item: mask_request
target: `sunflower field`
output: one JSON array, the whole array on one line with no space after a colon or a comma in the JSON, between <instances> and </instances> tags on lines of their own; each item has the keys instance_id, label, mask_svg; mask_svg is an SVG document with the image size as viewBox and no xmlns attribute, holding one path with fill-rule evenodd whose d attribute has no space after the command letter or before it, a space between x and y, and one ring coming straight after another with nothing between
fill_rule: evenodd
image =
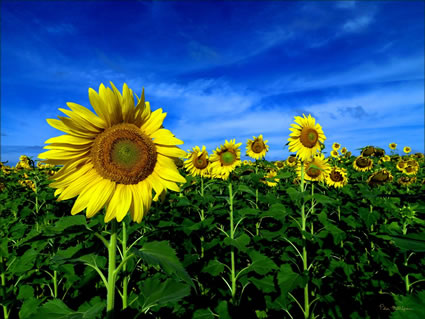
<instances>
[{"instance_id":1,"label":"sunflower field","mask_svg":"<svg viewBox=\"0 0 425 319\"><path fill-rule=\"evenodd\" d=\"M288 132L287 145L292 155L279 161L265 161L269 147L261 134L246 142L227 140L209 154L204 145L183 152L178 146L183 143L161 125L166 115L161 109L152 112L143 95L134 102L133 92L124 85L122 95L111 83L114 90L101 86L98 93L90 89L90 101L97 115L80 105L69 103L70 110L62 110L67 116L48 123L67 134L46 140L48 150L38 156L44 161L36 162L24 155L15 167L0 164L0 235L1 313L4 318L41 319L78 318L233 318L357 318L423 319L425 315L425 161L423 153L412 154L407 145L399 156L396 143L389 144L391 155L378 146L364 146L357 157L336 141L329 151L324 148L325 130L310 116L296 117ZM252 160L241 161L241 147Z\"/></svg>"}]
</instances>

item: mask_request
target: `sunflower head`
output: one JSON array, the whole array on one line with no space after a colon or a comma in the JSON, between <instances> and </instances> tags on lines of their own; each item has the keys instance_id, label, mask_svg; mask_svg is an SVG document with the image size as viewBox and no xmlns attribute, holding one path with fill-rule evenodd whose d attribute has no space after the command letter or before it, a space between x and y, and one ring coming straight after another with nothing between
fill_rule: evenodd
<instances>
[{"instance_id":1,"label":"sunflower head","mask_svg":"<svg viewBox=\"0 0 425 319\"><path fill-rule=\"evenodd\" d=\"M257 137L253 136L253 140L248 140L246 150L247 148L247 155L251 157L251 158L258 159L264 158L269 148L269 147L266 143L269 141L265 140L264 142L262 134Z\"/></svg>"},{"instance_id":2,"label":"sunflower head","mask_svg":"<svg viewBox=\"0 0 425 319\"><path fill-rule=\"evenodd\" d=\"M210 159L211 163L211 167L213 175L218 178L227 179L229 175L235 168L241 164L240 155L240 151L239 147L243 144L241 143L235 144L235 140L231 140L229 143L226 139L225 144L216 149Z\"/></svg>"},{"instance_id":3,"label":"sunflower head","mask_svg":"<svg viewBox=\"0 0 425 319\"><path fill-rule=\"evenodd\" d=\"M276 161L274 164L277 169L279 170L284 168L285 166L285 162L280 161Z\"/></svg>"},{"instance_id":4,"label":"sunflower head","mask_svg":"<svg viewBox=\"0 0 425 319\"><path fill-rule=\"evenodd\" d=\"M49 139L45 148L50 150L38 155L48 164L64 166L51 178L56 181L49 186L57 188L55 195L61 194L57 200L64 200L78 196L71 211L73 215L85 210L88 218L95 216L102 208L106 207L105 223L115 218L120 223L129 210L133 220L139 223L151 206L153 189L155 193L154 201L168 189L176 191L180 190L176 183L182 183L186 180L180 175L174 162L175 158L186 156L186 153L175 145L184 144L168 130L163 128L163 121L166 115L161 108L151 113L150 104L144 100L144 90L135 104L133 92L124 83L122 93L111 82L112 90L100 84L99 93L89 88L89 98L96 114L84 107L74 103L66 103L71 110L60 109L67 117L60 116L59 120L53 119L46 120L51 126L67 134Z\"/></svg>"},{"instance_id":5,"label":"sunflower head","mask_svg":"<svg viewBox=\"0 0 425 319\"><path fill-rule=\"evenodd\" d=\"M270 170L264 177L264 181L261 181L266 184L270 187L275 187L279 181L279 179L275 178L274 178L277 174L278 173L274 170ZM271 179L274 181L269 181L266 179Z\"/></svg>"},{"instance_id":6,"label":"sunflower head","mask_svg":"<svg viewBox=\"0 0 425 319\"><path fill-rule=\"evenodd\" d=\"M338 151L341 146L341 144L335 142L334 144L333 142L332 149Z\"/></svg>"},{"instance_id":7,"label":"sunflower head","mask_svg":"<svg viewBox=\"0 0 425 319\"><path fill-rule=\"evenodd\" d=\"M411 148L409 146L405 146L403 149L404 153L409 154L411 152Z\"/></svg>"},{"instance_id":8,"label":"sunflower head","mask_svg":"<svg viewBox=\"0 0 425 319\"><path fill-rule=\"evenodd\" d=\"M392 181L393 177L389 171L385 169L382 169L372 174L368 179L367 183L371 186L375 186L382 185L384 184Z\"/></svg>"},{"instance_id":9,"label":"sunflower head","mask_svg":"<svg viewBox=\"0 0 425 319\"><path fill-rule=\"evenodd\" d=\"M341 154L345 155L347 152L347 151L346 147L342 147L341 150Z\"/></svg>"},{"instance_id":10,"label":"sunflower head","mask_svg":"<svg viewBox=\"0 0 425 319\"><path fill-rule=\"evenodd\" d=\"M374 156L379 157L383 157L385 154L385 150L381 148L375 148Z\"/></svg>"},{"instance_id":11,"label":"sunflower head","mask_svg":"<svg viewBox=\"0 0 425 319\"><path fill-rule=\"evenodd\" d=\"M335 158L338 158L339 156L339 154L337 150L333 149L331 152L331 156Z\"/></svg>"},{"instance_id":12,"label":"sunflower head","mask_svg":"<svg viewBox=\"0 0 425 319\"><path fill-rule=\"evenodd\" d=\"M297 170L297 174L300 179L301 177L301 165L305 166L304 167L304 179L312 181L324 181L330 170L329 164L327 163L327 159L325 159L323 154L318 154L313 157L310 161L306 162L302 162L298 164Z\"/></svg>"},{"instance_id":13,"label":"sunflower head","mask_svg":"<svg viewBox=\"0 0 425 319\"><path fill-rule=\"evenodd\" d=\"M365 157L374 155L375 151L375 147L371 146L367 146L362 150L361 155Z\"/></svg>"},{"instance_id":14,"label":"sunflower head","mask_svg":"<svg viewBox=\"0 0 425 319\"><path fill-rule=\"evenodd\" d=\"M415 152L414 157L418 159L423 159L424 158L424 154L419 152L417 153L416 154Z\"/></svg>"},{"instance_id":15,"label":"sunflower head","mask_svg":"<svg viewBox=\"0 0 425 319\"><path fill-rule=\"evenodd\" d=\"M416 182L417 179L416 176L400 176L402 177L398 178L397 183L403 186L408 186Z\"/></svg>"},{"instance_id":16,"label":"sunflower head","mask_svg":"<svg viewBox=\"0 0 425 319\"><path fill-rule=\"evenodd\" d=\"M403 160L399 160L396 165L396 167L399 171L403 171L406 166L407 166L407 162Z\"/></svg>"},{"instance_id":17,"label":"sunflower head","mask_svg":"<svg viewBox=\"0 0 425 319\"><path fill-rule=\"evenodd\" d=\"M404 173L408 175L414 175L418 172L419 168L419 166L406 165L403 170L403 174Z\"/></svg>"},{"instance_id":18,"label":"sunflower head","mask_svg":"<svg viewBox=\"0 0 425 319\"><path fill-rule=\"evenodd\" d=\"M389 147L391 150L395 150L397 148L397 144L395 143L391 143L390 142Z\"/></svg>"},{"instance_id":19,"label":"sunflower head","mask_svg":"<svg viewBox=\"0 0 425 319\"><path fill-rule=\"evenodd\" d=\"M302 160L310 160L313 156L313 155L322 150L322 146L326 138L320 125L315 122L316 121L310 114L307 118L303 113L303 117L297 116L295 118L295 124L291 124L290 132L289 145L289 151L296 152L298 157Z\"/></svg>"},{"instance_id":20,"label":"sunflower head","mask_svg":"<svg viewBox=\"0 0 425 319\"><path fill-rule=\"evenodd\" d=\"M346 170L345 168L333 167L332 167L329 172L329 173L326 178L326 182L328 186L332 186L336 188L338 188L342 187L346 185L348 181Z\"/></svg>"},{"instance_id":21,"label":"sunflower head","mask_svg":"<svg viewBox=\"0 0 425 319\"><path fill-rule=\"evenodd\" d=\"M382 157L381 160L383 162L387 162L391 161L391 160L390 156L386 155Z\"/></svg>"},{"instance_id":22,"label":"sunflower head","mask_svg":"<svg viewBox=\"0 0 425 319\"><path fill-rule=\"evenodd\" d=\"M298 161L295 155L290 155L286 160L286 162L285 162L287 166L292 167L296 166Z\"/></svg>"},{"instance_id":23,"label":"sunflower head","mask_svg":"<svg viewBox=\"0 0 425 319\"><path fill-rule=\"evenodd\" d=\"M207 174L210 167L210 162L208 158L208 153L205 146L202 146L202 150L200 150L199 146L195 146L192 151L188 151L187 159L185 162L185 166L191 176L204 176Z\"/></svg>"},{"instance_id":24,"label":"sunflower head","mask_svg":"<svg viewBox=\"0 0 425 319\"><path fill-rule=\"evenodd\" d=\"M368 157L358 156L353 162L353 168L358 171L367 171L371 170L373 165L373 161L369 158Z\"/></svg>"}]
</instances>

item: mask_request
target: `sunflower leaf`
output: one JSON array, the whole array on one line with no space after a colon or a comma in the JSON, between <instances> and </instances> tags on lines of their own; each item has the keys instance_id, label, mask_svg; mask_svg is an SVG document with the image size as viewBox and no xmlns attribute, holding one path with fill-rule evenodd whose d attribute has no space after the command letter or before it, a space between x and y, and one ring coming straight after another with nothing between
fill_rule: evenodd
<instances>
[{"instance_id":1,"label":"sunflower leaf","mask_svg":"<svg viewBox=\"0 0 425 319\"><path fill-rule=\"evenodd\" d=\"M254 196L255 197L256 195L254 191L249 187L243 184L240 184L237 189L235 193L240 191L241 192L245 192L250 194Z\"/></svg>"},{"instance_id":2,"label":"sunflower leaf","mask_svg":"<svg viewBox=\"0 0 425 319\"><path fill-rule=\"evenodd\" d=\"M167 241L156 241L150 242L144 244L140 250L135 249L131 251L140 257L148 264L161 266L164 271L170 274L176 274L179 278L183 280L187 283L194 287L194 285L190 277L178 259L175 252L173 248L170 247Z\"/></svg>"}]
</instances>

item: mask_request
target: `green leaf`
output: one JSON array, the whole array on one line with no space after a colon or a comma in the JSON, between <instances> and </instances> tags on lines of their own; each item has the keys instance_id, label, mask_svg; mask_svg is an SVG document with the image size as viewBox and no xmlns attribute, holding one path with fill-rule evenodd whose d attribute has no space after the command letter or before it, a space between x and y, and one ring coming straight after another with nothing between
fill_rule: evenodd
<instances>
[{"instance_id":1,"label":"green leaf","mask_svg":"<svg viewBox=\"0 0 425 319\"><path fill-rule=\"evenodd\" d=\"M252 262L250 266L249 264L248 271L254 271L260 275L264 275L271 271L275 269L277 269L277 265L269 258L255 251L252 251L249 255L252 260Z\"/></svg>"},{"instance_id":2,"label":"green leaf","mask_svg":"<svg viewBox=\"0 0 425 319\"><path fill-rule=\"evenodd\" d=\"M359 212L360 217L362 218L368 228L373 224L379 219L379 214L376 210L372 210L372 212L370 212L370 209L362 207L360 207L358 212Z\"/></svg>"},{"instance_id":3,"label":"green leaf","mask_svg":"<svg viewBox=\"0 0 425 319\"><path fill-rule=\"evenodd\" d=\"M251 282L259 289L263 292L265 293L269 293L271 292L275 289L273 277L272 275L268 275L268 276L263 277L265 278L258 279L254 277L250 277L247 279Z\"/></svg>"},{"instance_id":4,"label":"green leaf","mask_svg":"<svg viewBox=\"0 0 425 319\"><path fill-rule=\"evenodd\" d=\"M391 319L403 319L407 318L412 319L420 319L425 318L425 291L423 290L416 294L405 296L395 296L394 298L396 305L394 308L388 307L392 311Z\"/></svg>"},{"instance_id":5,"label":"green leaf","mask_svg":"<svg viewBox=\"0 0 425 319\"><path fill-rule=\"evenodd\" d=\"M275 203L270 206L269 210L266 211L261 214L262 217L272 217L278 220L282 220L288 213L287 209L283 204L279 203Z\"/></svg>"},{"instance_id":6,"label":"green leaf","mask_svg":"<svg viewBox=\"0 0 425 319\"><path fill-rule=\"evenodd\" d=\"M78 225L87 225L86 218L85 216L81 215L76 215L72 216L67 216L63 217L57 222L56 223L54 227L55 231L60 232L70 227Z\"/></svg>"},{"instance_id":7,"label":"green leaf","mask_svg":"<svg viewBox=\"0 0 425 319\"><path fill-rule=\"evenodd\" d=\"M143 301L141 302L142 306L142 312L149 310L152 306L164 305L170 302L175 302L189 295L190 293L190 287L185 284L177 282L171 279L167 279L165 282L161 282L158 278L149 278L143 281L142 288L141 292Z\"/></svg>"},{"instance_id":8,"label":"green leaf","mask_svg":"<svg viewBox=\"0 0 425 319\"><path fill-rule=\"evenodd\" d=\"M215 259L216 260L211 260L208 264L208 265L203 268L202 271L203 272L211 274L212 276L216 276L224 271L224 264Z\"/></svg>"},{"instance_id":9,"label":"green leaf","mask_svg":"<svg viewBox=\"0 0 425 319\"><path fill-rule=\"evenodd\" d=\"M22 319L34 319L34 315L38 312L38 307L42 302L42 300L33 298L25 299L19 311L19 318Z\"/></svg>"},{"instance_id":10,"label":"green leaf","mask_svg":"<svg viewBox=\"0 0 425 319\"><path fill-rule=\"evenodd\" d=\"M140 250L132 250L135 254L144 259L145 262L152 265L160 265L166 273L176 274L179 278L183 280L187 283L194 287L194 285L190 277L178 259L175 252L173 248L170 247L168 241L155 241L153 242L149 242L144 244Z\"/></svg>"},{"instance_id":11,"label":"green leaf","mask_svg":"<svg viewBox=\"0 0 425 319\"><path fill-rule=\"evenodd\" d=\"M245 207L237 211L237 214L242 216L251 215L258 216L260 212L260 210L255 208Z\"/></svg>"},{"instance_id":12,"label":"green leaf","mask_svg":"<svg viewBox=\"0 0 425 319\"><path fill-rule=\"evenodd\" d=\"M19 293L17 297L18 300L24 300L29 299L34 297L34 290L32 286L28 285L24 285L19 287Z\"/></svg>"},{"instance_id":13,"label":"green leaf","mask_svg":"<svg viewBox=\"0 0 425 319\"><path fill-rule=\"evenodd\" d=\"M292 187L290 187L286 189L287 194L290 196L291 201L298 201L302 198L303 194L299 191Z\"/></svg>"},{"instance_id":14,"label":"green leaf","mask_svg":"<svg viewBox=\"0 0 425 319\"><path fill-rule=\"evenodd\" d=\"M288 292L290 292L294 289L303 285L303 280L300 274L294 272L289 264L285 264L280 267L279 272L277 276L279 286L281 291L281 294L283 297L282 303L286 299Z\"/></svg>"},{"instance_id":15,"label":"green leaf","mask_svg":"<svg viewBox=\"0 0 425 319\"><path fill-rule=\"evenodd\" d=\"M48 301L41 306L38 311L34 319L72 319L82 318L82 314L76 313L65 304L62 300L58 299L54 299Z\"/></svg>"},{"instance_id":16,"label":"green leaf","mask_svg":"<svg viewBox=\"0 0 425 319\"><path fill-rule=\"evenodd\" d=\"M326 204L331 204L335 203L335 200L327 196L320 194L314 194L313 198L317 203Z\"/></svg>"},{"instance_id":17,"label":"green leaf","mask_svg":"<svg viewBox=\"0 0 425 319\"><path fill-rule=\"evenodd\" d=\"M420 233L422 234L409 234L405 236L391 236L396 246L402 249L410 251L419 252L425 252L425 233Z\"/></svg>"},{"instance_id":18,"label":"green leaf","mask_svg":"<svg viewBox=\"0 0 425 319\"><path fill-rule=\"evenodd\" d=\"M231 319L231 318L228 311L228 305L227 301L222 300L219 304L215 309L215 310L218 314L220 319Z\"/></svg>"},{"instance_id":19,"label":"green leaf","mask_svg":"<svg viewBox=\"0 0 425 319\"><path fill-rule=\"evenodd\" d=\"M97 296L93 298L88 302L83 303L80 307L79 306L78 312L84 313L83 314L82 318L85 319L100 318L101 315L103 310L106 306L104 300L102 302L102 299L98 296Z\"/></svg>"},{"instance_id":20,"label":"green leaf","mask_svg":"<svg viewBox=\"0 0 425 319\"><path fill-rule=\"evenodd\" d=\"M2 239L0 246L0 258L3 257L7 258L9 257L8 246L8 240L6 239Z\"/></svg>"},{"instance_id":21,"label":"green leaf","mask_svg":"<svg viewBox=\"0 0 425 319\"><path fill-rule=\"evenodd\" d=\"M214 315L212 314L210 310L206 309L199 309L195 311L192 317L192 319L214 319Z\"/></svg>"},{"instance_id":22,"label":"green leaf","mask_svg":"<svg viewBox=\"0 0 425 319\"><path fill-rule=\"evenodd\" d=\"M248 248L246 247L249 243L250 241L250 237L246 234L245 233L235 239L231 239L230 237L227 237L224 239L224 243L228 245L231 245L237 248L241 251L246 252Z\"/></svg>"},{"instance_id":23,"label":"green leaf","mask_svg":"<svg viewBox=\"0 0 425 319\"><path fill-rule=\"evenodd\" d=\"M254 196L254 197L256 196L255 191L254 192L251 188L244 184L240 184L238 187L236 192L234 193L241 191L241 192L245 192L250 194Z\"/></svg>"},{"instance_id":24,"label":"green leaf","mask_svg":"<svg viewBox=\"0 0 425 319\"><path fill-rule=\"evenodd\" d=\"M34 249L30 248L20 257L18 257L16 262L12 265L10 271L13 273L18 274L26 272L31 269L33 268L36 259L39 253Z\"/></svg>"}]
</instances>

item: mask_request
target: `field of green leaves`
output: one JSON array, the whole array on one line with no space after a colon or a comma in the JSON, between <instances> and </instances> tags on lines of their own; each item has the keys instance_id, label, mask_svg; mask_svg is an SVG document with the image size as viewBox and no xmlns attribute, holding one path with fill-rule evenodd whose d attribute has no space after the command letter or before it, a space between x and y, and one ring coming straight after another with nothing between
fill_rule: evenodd
<instances>
[{"instance_id":1,"label":"field of green leaves","mask_svg":"<svg viewBox=\"0 0 425 319\"><path fill-rule=\"evenodd\" d=\"M181 192L168 192L155 201L141 224L131 222L128 215L118 227L117 275L116 279L115 318L333 318L373 319L378 318L425 318L425 162L422 154L398 156L393 154L383 161L383 153L367 156L373 163L373 169L366 171L355 170L353 166L356 157L348 155L329 158L330 162L346 169L348 184L337 188L306 180L301 184L295 168L286 161L272 162L261 160L240 164L226 180L189 175L180 161L179 172L188 180L181 187ZM0 233L1 313L4 318L38 319L65 318L106 318L106 280L108 251L104 242L110 231L110 224L103 223L104 211L89 220L82 214L71 216L72 200L57 202L48 177L60 168L29 164L12 168L2 165L0 175ZM407 172L399 162L417 162L415 172ZM271 171L277 172L272 178L264 177ZM372 172L382 172L371 179ZM120 265L122 259L129 261Z\"/></svg>"}]
</instances>

